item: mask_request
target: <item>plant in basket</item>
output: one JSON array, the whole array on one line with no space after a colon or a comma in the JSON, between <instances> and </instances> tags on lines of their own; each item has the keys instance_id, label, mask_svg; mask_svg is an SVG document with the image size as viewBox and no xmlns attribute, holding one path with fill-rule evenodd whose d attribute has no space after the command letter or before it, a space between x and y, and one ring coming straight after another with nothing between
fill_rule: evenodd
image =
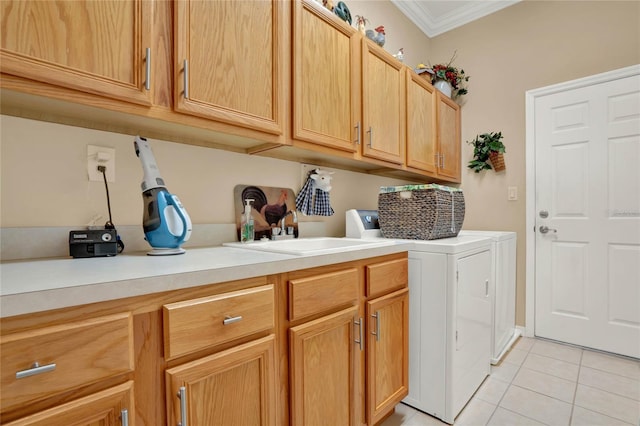
<instances>
[{"instance_id":1,"label":"plant in basket","mask_svg":"<svg viewBox=\"0 0 640 426\"><path fill-rule=\"evenodd\" d=\"M478 135L471 141L466 142L474 147L474 159L469 162L468 167L478 173L483 170L488 169L494 169L497 171L502 171L506 169L503 155L506 151L505 147L502 141L503 135L499 132L491 132Z\"/></svg>"}]
</instances>

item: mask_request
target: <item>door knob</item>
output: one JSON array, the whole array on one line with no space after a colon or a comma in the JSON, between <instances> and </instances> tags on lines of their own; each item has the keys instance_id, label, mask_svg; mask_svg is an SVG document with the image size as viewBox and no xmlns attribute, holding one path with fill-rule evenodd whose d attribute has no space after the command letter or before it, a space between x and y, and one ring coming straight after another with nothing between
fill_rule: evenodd
<instances>
[{"instance_id":1,"label":"door knob","mask_svg":"<svg viewBox=\"0 0 640 426\"><path fill-rule=\"evenodd\" d=\"M557 233L557 229L550 228L544 225L539 227L539 231L543 234L545 234L549 232L550 231L554 232L552 233Z\"/></svg>"}]
</instances>

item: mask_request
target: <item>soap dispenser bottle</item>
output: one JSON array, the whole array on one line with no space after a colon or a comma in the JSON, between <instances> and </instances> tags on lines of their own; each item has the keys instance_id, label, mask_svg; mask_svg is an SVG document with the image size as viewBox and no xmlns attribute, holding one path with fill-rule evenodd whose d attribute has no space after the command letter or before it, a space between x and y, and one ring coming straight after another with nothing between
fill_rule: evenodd
<instances>
[{"instance_id":1,"label":"soap dispenser bottle","mask_svg":"<svg viewBox=\"0 0 640 426\"><path fill-rule=\"evenodd\" d=\"M255 233L254 232L254 221L251 212L252 207L250 203L254 202L254 199L245 199L244 202L245 202L244 211L241 217L241 221L240 234L241 235L240 242L245 243L250 242L254 240Z\"/></svg>"}]
</instances>

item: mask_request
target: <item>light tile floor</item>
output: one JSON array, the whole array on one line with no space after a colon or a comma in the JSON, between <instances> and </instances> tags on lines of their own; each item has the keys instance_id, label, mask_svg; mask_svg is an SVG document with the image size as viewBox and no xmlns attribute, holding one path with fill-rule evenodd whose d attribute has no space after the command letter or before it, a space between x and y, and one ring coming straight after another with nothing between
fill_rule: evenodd
<instances>
[{"instance_id":1,"label":"light tile floor","mask_svg":"<svg viewBox=\"0 0 640 426\"><path fill-rule=\"evenodd\" d=\"M492 372L454 422L456 426L497 426L538 425L561 426L640 426L640 361L543 340L523 337L519 339L499 365L492 367ZM395 413L383 422L381 426L442 426L447 425L438 419L400 403L396 408Z\"/></svg>"}]
</instances>

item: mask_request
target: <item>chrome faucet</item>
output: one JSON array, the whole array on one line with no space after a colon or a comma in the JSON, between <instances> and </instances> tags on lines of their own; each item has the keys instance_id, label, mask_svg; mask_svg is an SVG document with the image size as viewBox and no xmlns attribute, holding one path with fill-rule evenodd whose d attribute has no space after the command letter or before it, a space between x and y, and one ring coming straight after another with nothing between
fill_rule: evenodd
<instances>
[{"instance_id":1,"label":"chrome faucet","mask_svg":"<svg viewBox=\"0 0 640 426\"><path fill-rule=\"evenodd\" d=\"M290 215L294 216L293 217L293 223L298 223L297 214L295 210L289 210L281 219L280 226L283 235L286 234L286 217Z\"/></svg>"}]
</instances>

